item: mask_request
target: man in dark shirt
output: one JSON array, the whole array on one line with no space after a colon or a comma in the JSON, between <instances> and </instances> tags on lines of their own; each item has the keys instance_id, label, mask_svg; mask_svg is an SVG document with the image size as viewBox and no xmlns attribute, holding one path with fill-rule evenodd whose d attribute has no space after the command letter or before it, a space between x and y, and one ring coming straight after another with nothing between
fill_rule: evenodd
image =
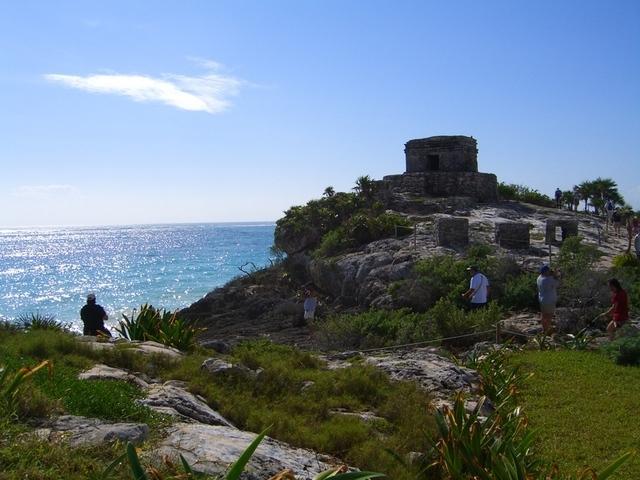
<instances>
[{"instance_id":1,"label":"man in dark shirt","mask_svg":"<svg viewBox=\"0 0 640 480\"><path fill-rule=\"evenodd\" d=\"M80 312L80 315L84 325L83 334L93 336L101 335L111 337L110 331L105 326L103 322L109 318L103 307L97 304L95 294L91 293L87 297L87 304L83 306Z\"/></svg>"}]
</instances>

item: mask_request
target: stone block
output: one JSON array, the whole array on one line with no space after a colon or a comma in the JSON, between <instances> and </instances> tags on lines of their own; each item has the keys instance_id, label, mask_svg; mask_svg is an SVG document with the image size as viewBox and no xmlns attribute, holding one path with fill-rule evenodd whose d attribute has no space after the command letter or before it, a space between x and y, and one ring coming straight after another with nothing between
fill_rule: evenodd
<instances>
[{"instance_id":1,"label":"stone block","mask_svg":"<svg viewBox=\"0 0 640 480\"><path fill-rule=\"evenodd\" d=\"M565 239L571 236L578 236L578 220L552 219L548 219L546 223L545 236L545 243L552 245L561 245Z\"/></svg>"},{"instance_id":2,"label":"stone block","mask_svg":"<svg viewBox=\"0 0 640 480\"><path fill-rule=\"evenodd\" d=\"M530 245L530 225L527 223L505 222L496 224L496 243L503 248L514 249L527 249Z\"/></svg>"},{"instance_id":3,"label":"stone block","mask_svg":"<svg viewBox=\"0 0 640 480\"><path fill-rule=\"evenodd\" d=\"M435 231L436 243L438 246L449 247L463 247L469 244L469 223L467 218L451 217L439 217L435 223Z\"/></svg>"}]
</instances>

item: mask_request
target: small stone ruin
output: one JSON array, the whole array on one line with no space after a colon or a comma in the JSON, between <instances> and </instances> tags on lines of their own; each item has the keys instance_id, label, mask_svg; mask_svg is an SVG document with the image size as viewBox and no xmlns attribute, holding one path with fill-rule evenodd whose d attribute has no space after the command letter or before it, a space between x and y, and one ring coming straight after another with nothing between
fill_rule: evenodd
<instances>
[{"instance_id":1,"label":"small stone ruin","mask_svg":"<svg viewBox=\"0 0 640 480\"><path fill-rule=\"evenodd\" d=\"M468 245L469 241L469 222L467 218L453 217L441 217L436 219L435 226L436 245L444 247L463 247Z\"/></svg>"},{"instance_id":2,"label":"small stone ruin","mask_svg":"<svg viewBox=\"0 0 640 480\"><path fill-rule=\"evenodd\" d=\"M570 236L578 236L578 220L552 219L548 219L546 223L545 238L545 243L551 245L561 245L566 238Z\"/></svg>"},{"instance_id":3,"label":"small stone ruin","mask_svg":"<svg viewBox=\"0 0 640 480\"><path fill-rule=\"evenodd\" d=\"M477 142L473 137L459 136L437 136L410 140L405 145L406 170L405 174L385 176L380 183L388 198L398 194L409 194L416 197L467 197L479 202L497 202L497 177L493 174L478 172L477 155Z\"/></svg>"},{"instance_id":4,"label":"small stone ruin","mask_svg":"<svg viewBox=\"0 0 640 480\"><path fill-rule=\"evenodd\" d=\"M526 223L508 222L496 223L496 243L503 248L516 249L527 249L530 245L530 224Z\"/></svg>"}]
</instances>

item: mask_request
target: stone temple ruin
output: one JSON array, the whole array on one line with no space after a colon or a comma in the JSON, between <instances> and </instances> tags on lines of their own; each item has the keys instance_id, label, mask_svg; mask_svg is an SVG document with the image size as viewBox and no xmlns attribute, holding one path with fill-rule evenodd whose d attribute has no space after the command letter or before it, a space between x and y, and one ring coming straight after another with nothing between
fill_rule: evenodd
<instances>
[{"instance_id":1,"label":"stone temple ruin","mask_svg":"<svg viewBox=\"0 0 640 480\"><path fill-rule=\"evenodd\" d=\"M477 142L473 137L461 136L435 136L422 139L409 140L405 145L406 169L405 174L385 176L381 182L388 195L409 194L420 197L468 197L478 202L490 202L497 201L497 177L493 174L478 172L477 157Z\"/></svg>"}]
</instances>

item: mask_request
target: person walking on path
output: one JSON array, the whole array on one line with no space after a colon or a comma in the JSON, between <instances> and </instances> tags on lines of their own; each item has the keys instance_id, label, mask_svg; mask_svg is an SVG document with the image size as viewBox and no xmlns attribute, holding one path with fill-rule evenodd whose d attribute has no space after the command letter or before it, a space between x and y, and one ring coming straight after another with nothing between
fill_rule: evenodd
<instances>
[{"instance_id":1,"label":"person walking on path","mask_svg":"<svg viewBox=\"0 0 640 480\"><path fill-rule=\"evenodd\" d=\"M609 226L612 225L614 209L614 205L611 199L608 199L605 205L606 222L605 227L606 225L606 230L608 231Z\"/></svg>"},{"instance_id":2,"label":"person walking on path","mask_svg":"<svg viewBox=\"0 0 640 480\"><path fill-rule=\"evenodd\" d=\"M556 208L561 208L562 204L562 192L559 187L558 187L555 192Z\"/></svg>"},{"instance_id":3,"label":"person walking on path","mask_svg":"<svg viewBox=\"0 0 640 480\"><path fill-rule=\"evenodd\" d=\"M613 278L608 281L608 284L612 294L611 299L611 307L596 318L596 319L610 315L611 319L607 326L607 330L610 340L615 339L615 332L629 320L629 306L627 293L622 287L620 283L617 279Z\"/></svg>"},{"instance_id":4,"label":"person walking on path","mask_svg":"<svg viewBox=\"0 0 640 480\"><path fill-rule=\"evenodd\" d=\"M318 304L318 300L310 289L306 289L305 292L305 298L303 306L304 308L304 321L310 321L314 320L315 316L315 312Z\"/></svg>"},{"instance_id":5,"label":"person walking on path","mask_svg":"<svg viewBox=\"0 0 640 480\"><path fill-rule=\"evenodd\" d=\"M462 294L462 297L468 300L470 299L470 305L471 309L476 309L481 308L487 305L490 285L488 278L484 274L480 272L477 266L469 266L467 269L471 276L469 288L466 292Z\"/></svg>"},{"instance_id":6,"label":"person walking on path","mask_svg":"<svg viewBox=\"0 0 640 480\"><path fill-rule=\"evenodd\" d=\"M104 322L109 318L104 308L96 303L96 298L95 294L91 293L87 295L87 302L80 311L80 315L83 322L83 334L91 336L105 336L110 337L112 336L109 330L105 327Z\"/></svg>"},{"instance_id":7,"label":"person walking on path","mask_svg":"<svg viewBox=\"0 0 640 480\"><path fill-rule=\"evenodd\" d=\"M613 212L612 217L612 219L614 230L615 235L619 236L620 234L621 227L622 223L622 216L620 210L616 208Z\"/></svg>"},{"instance_id":8,"label":"person walking on path","mask_svg":"<svg viewBox=\"0 0 640 480\"><path fill-rule=\"evenodd\" d=\"M552 333L553 327L553 321L558 297L557 290L559 283L559 275L551 270L549 265L544 264L540 269L537 281L538 298L540 307L540 319L544 334L548 335Z\"/></svg>"}]
</instances>

